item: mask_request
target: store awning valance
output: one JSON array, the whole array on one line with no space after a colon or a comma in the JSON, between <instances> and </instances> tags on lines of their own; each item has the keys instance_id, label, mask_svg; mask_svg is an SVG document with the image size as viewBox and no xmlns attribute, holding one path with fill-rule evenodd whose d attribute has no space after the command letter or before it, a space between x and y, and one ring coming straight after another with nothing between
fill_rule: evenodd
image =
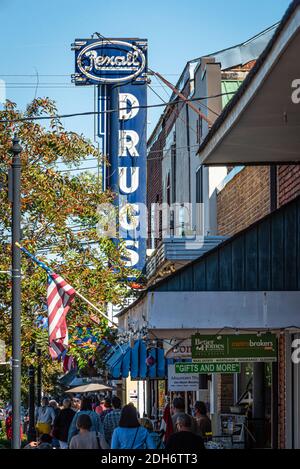
<instances>
[{"instance_id":1,"label":"store awning valance","mask_svg":"<svg viewBox=\"0 0 300 469\"><path fill-rule=\"evenodd\" d=\"M166 362L163 349L158 347L148 347L145 341L139 339L139 340L134 341L132 348L129 342L122 345L117 345L107 358L106 364L112 379L126 378L130 375L132 379L162 379L166 377Z\"/></svg>"}]
</instances>

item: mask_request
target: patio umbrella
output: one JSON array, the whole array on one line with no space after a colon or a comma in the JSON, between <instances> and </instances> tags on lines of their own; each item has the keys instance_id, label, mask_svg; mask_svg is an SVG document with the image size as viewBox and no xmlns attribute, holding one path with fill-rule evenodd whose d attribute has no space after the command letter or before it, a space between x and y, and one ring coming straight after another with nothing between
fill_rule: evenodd
<instances>
[{"instance_id":1,"label":"patio umbrella","mask_svg":"<svg viewBox=\"0 0 300 469\"><path fill-rule=\"evenodd\" d=\"M65 392L68 393L84 393L93 392L104 391L108 391L112 390L112 387L109 386L104 384L98 383L90 383L88 384L87 384L75 387L70 389Z\"/></svg>"}]
</instances>

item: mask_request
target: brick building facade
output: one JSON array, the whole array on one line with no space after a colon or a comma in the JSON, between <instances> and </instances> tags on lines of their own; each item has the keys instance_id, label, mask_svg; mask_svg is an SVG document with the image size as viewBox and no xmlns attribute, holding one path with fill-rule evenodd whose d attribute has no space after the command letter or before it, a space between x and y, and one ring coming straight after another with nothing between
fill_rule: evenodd
<instances>
[{"instance_id":1,"label":"brick building facade","mask_svg":"<svg viewBox=\"0 0 300 469\"><path fill-rule=\"evenodd\" d=\"M231 236L244 229L269 213L271 208L270 201L270 169L266 166L258 166L254 167L245 167L217 194L217 210L218 234Z\"/></svg>"},{"instance_id":2,"label":"brick building facade","mask_svg":"<svg viewBox=\"0 0 300 469\"><path fill-rule=\"evenodd\" d=\"M278 205L279 207L283 205L291 200L300 194L300 165L282 165L277 168L278 188Z\"/></svg>"}]
</instances>

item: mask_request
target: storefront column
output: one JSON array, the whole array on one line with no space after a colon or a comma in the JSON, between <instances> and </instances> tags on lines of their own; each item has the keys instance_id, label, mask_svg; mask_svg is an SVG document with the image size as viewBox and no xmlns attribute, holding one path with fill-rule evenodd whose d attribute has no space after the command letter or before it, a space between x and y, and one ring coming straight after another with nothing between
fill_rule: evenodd
<instances>
[{"instance_id":1,"label":"storefront column","mask_svg":"<svg viewBox=\"0 0 300 469\"><path fill-rule=\"evenodd\" d=\"M278 421L279 423L278 414L278 406L279 402L278 397L278 362L274 362L276 363L272 363L272 381L271 412L271 430L272 438L271 445L272 449L278 449Z\"/></svg>"},{"instance_id":2,"label":"storefront column","mask_svg":"<svg viewBox=\"0 0 300 469\"><path fill-rule=\"evenodd\" d=\"M152 405L152 398L151 385L151 381L149 380L148 379L146 383L147 391L147 407L146 412L149 419L151 417Z\"/></svg>"},{"instance_id":3,"label":"storefront column","mask_svg":"<svg viewBox=\"0 0 300 469\"><path fill-rule=\"evenodd\" d=\"M210 413L212 424L212 431L214 435L219 435L220 433L220 421L218 413L218 382L220 378L220 374L212 374L211 378L209 391L210 391Z\"/></svg>"},{"instance_id":4,"label":"storefront column","mask_svg":"<svg viewBox=\"0 0 300 469\"><path fill-rule=\"evenodd\" d=\"M263 447L264 439L264 429L265 407L265 390L264 388L265 384L265 380L264 363L258 362L260 363L254 363L253 368L253 414L255 433L256 447Z\"/></svg>"}]
</instances>

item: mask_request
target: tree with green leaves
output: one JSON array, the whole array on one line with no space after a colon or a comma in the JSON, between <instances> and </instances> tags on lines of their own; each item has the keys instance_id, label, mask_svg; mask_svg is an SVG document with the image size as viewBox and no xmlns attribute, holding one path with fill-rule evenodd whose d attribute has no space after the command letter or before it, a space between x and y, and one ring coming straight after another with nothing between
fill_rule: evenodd
<instances>
[{"instance_id":1,"label":"tree with green leaves","mask_svg":"<svg viewBox=\"0 0 300 469\"><path fill-rule=\"evenodd\" d=\"M125 250L121 242L117 246L109 239L100 235L97 229L99 218L97 211L99 205L113 202L114 193L101 191L98 176L87 172L67 172L57 168L78 167L85 159L94 158L99 164L102 157L96 147L82 135L65 130L60 119L56 117L57 112L54 102L46 98L34 100L23 113L18 111L15 103L7 101L4 110L0 111L0 179L2 186L0 194L0 271L10 270L11 246L10 242L11 210L6 183L6 177L11 160L10 150L14 134L18 135L23 149L21 156L22 168L21 179L22 243L25 248L42 260L105 313L108 303L121 306L128 295L132 295L126 279L134 274L124 263ZM48 331L38 326L37 317L47 316L46 301L47 275L27 257L22 255L22 350L23 384L26 383L26 371L30 364L37 365L36 355L29 346L36 344L42 351L42 362L45 391L49 391L54 379L61 371L61 364L51 360L48 351ZM70 338L70 354L76 358L79 367L84 368L91 358L101 360L101 338L109 337L113 340L115 333L105 319L93 311L81 300L76 298L68 314L67 320ZM6 343L7 359L11 357L11 278L5 274L0 274L0 339ZM1 387L1 398L9 398L9 370L6 366ZM89 334L97 338L99 342L86 341L83 346L79 336ZM46 123L31 118L43 115L52 117Z\"/></svg>"}]
</instances>

